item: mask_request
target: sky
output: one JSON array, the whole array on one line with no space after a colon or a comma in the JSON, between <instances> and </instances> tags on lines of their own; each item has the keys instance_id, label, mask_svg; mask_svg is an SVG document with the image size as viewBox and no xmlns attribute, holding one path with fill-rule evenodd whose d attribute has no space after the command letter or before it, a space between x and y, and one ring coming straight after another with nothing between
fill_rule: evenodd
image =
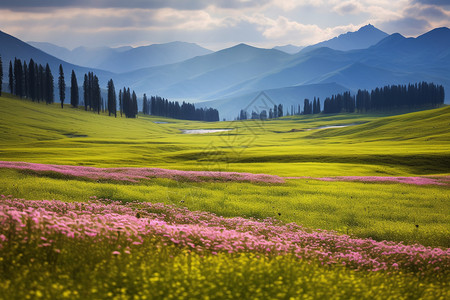
<instances>
[{"instance_id":1,"label":"sky","mask_svg":"<svg viewBox=\"0 0 450 300\"><path fill-rule=\"evenodd\" d=\"M450 27L450 0L280 0L100 0L0 0L0 30L26 41L48 42L71 49L80 46L97 47L102 46L115 47L128 45L137 46L175 41L193 42L212 50L218 50L240 43L246 43L254 46L269 48L279 45L293 44L299 46L310 45L359 28L370 23L389 34L397 32L405 36L417 36L437 27Z\"/></svg>"}]
</instances>

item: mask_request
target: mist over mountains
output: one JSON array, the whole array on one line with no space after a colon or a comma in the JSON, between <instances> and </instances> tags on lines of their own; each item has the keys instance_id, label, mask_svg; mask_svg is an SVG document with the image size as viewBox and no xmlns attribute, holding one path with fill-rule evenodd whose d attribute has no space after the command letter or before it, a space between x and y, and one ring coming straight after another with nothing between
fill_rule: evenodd
<instances>
[{"instance_id":1,"label":"mist over mountains","mask_svg":"<svg viewBox=\"0 0 450 300\"><path fill-rule=\"evenodd\" d=\"M369 24L355 32L345 34L330 40L304 48L293 54L286 53L295 51L296 47L265 49L242 44L214 52L194 44L178 42L134 48L77 48L72 51L49 44L37 43L32 44L54 55L49 54L2 32L0 34L0 52L3 62L4 74L8 74L7 66L14 57L28 60L32 57L36 62L44 64L48 62L55 74L60 62L68 75L73 68L79 78L89 71L96 73L103 88L111 77L117 87L128 86L139 94L158 95L173 100L187 100L220 109L221 118L234 118L260 91L265 91L272 101L287 106L302 104L304 98L323 97L348 90L355 92L359 89L368 89L393 84L404 84L425 81L442 84L447 91L446 104L450 101L450 28L437 28L416 38L406 38L399 34L388 35ZM63 57L78 64L76 65L55 57Z\"/></svg>"},{"instance_id":2,"label":"mist over mountains","mask_svg":"<svg viewBox=\"0 0 450 300\"><path fill-rule=\"evenodd\" d=\"M199 56L214 52L196 44L177 41L163 44L156 44L134 48L129 46L116 48L102 47L91 48L85 47L79 47L71 50L48 43L34 42L29 42L29 44L58 58L74 64L101 69L117 73L129 72L137 69L175 63Z\"/></svg>"}]
</instances>

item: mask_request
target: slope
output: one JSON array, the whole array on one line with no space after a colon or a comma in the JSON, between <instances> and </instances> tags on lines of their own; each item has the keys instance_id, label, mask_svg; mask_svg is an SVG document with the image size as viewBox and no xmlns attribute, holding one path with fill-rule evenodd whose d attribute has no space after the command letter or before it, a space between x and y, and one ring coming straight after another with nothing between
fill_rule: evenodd
<instances>
[{"instance_id":1,"label":"slope","mask_svg":"<svg viewBox=\"0 0 450 300\"><path fill-rule=\"evenodd\" d=\"M0 160L75 165L87 165L105 167L158 167L189 170L234 171L290 176L389 175L395 176L450 173L450 134L448 130L450 111L448 107L384 119L379 119L384 115L336 115L298 116L266 121L217 122L213 123L166 119L150 116L140 116L136 119L114 118L68 107L63 109L56 105L48 105L5 97L0 97ZM196 135L183 135L181 129L208 129L229 128L231 132ZM323 126L358 124L363 122L367 124L340 129L316 129Z\"/></svg>"},{"instance_id":2,"label":"slope","mask_svg":"<svg viewBox=\"0 0 450 300\"><path fill-rule=\"evenodd\" d=\"M66 74L66 82L70 80L69 71L74 70L78 78L79 85L80 83L81 85L84 74L90 71L94 71L99 78L101 86L106 86L106 82L114 75L112 73L98 69L82 67L68 63L44 52L12 36L0 31L0 53L3 62L4 74L8 74L9 61L14 62L14 58L24 60L28 63L31 58L37 63L44 65L48 63L52 71L54 77L57 78L59 65L61 64Z\"/></svg>"},{"instance_id":3,"label":"slope","mask_svg":"<svg viewBox=\"0 0 450 300\"><path fill-rule=\"evenodd\" d=\"M377 43L388 36L388 34L378 29L369 23L368 25L361 27L358 31L345 33L333 38L304 48L301 52L304 52L323 47L326 47L337 50L346 51L358 49L364 49L369 47Z\"/></svg>"}]
</instances>

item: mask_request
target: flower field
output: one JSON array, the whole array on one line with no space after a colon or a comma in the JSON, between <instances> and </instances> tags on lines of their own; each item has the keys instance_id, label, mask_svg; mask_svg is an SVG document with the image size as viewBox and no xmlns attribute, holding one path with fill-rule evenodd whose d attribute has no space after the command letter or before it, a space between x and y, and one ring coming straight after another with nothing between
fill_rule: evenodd
<instances>
[{"instance_id":1,"label":"flower field","mask_svg":"<svg viewBox=\"0 0 450 300\"><path fill-rule=\"evenodd\" d=\"M450 168L449 107L396 116L351 114L304 116L293 116L265 122L224 122L219 128L236 128L232 134L210 133L203 135L183 135L180 130L217 129L218 124L142 116L136 119L116 118L48 105L2 96L0 100L0 196L0 235L0 299L317 299L450 299ZM305 129L352 123L365 123L357 126L316 131Z\"/></svg>"},{"instance_id":2,"label":"flower field","mask_svg":"<svg viewBox=\"0 0 450 300\"><path fill-rule=\"evenodd\" d=\"M73 251L88 243L98 251L97 255L112 264L123 257L127 260L145 249L154 251L173 252L169 257L175 257L182 254L197 259L223 260L231 256L249 260L263 260L267 263L281 262L287 260L292 264L304 267L305 262L310 268L330 268L342 272L356 272L357 276L378 276L371 273L396 274L424 277L432 275L436 278L444 280L449 277L450 249L445 249L383 241L379 242L369 239L361 239L322 230L310 230L295 224L286 224L273 219L260 220L240 218L224 218L205 212L193 212L186 209L167 205L135 202L124 204L104 199L94 199L86 203L70 203L58 201L27 201L2 195L0 206L0 249L1 257L0 266L14 273L24 264L35 262L34 254L44 255L47 267L57 269L64 263L64 256L74 255ZM121 295L126 298L128 285L124 282L120 287ZM82 296L67 290L67 297ZM118 296L116 286L109 293ZM152 278L162 275L155 269ZM14 251L26 251L17 256L13 255ZM192 272L201 272L191 264ZM4 282L0 287L7 288ZM148 261L155 258L147 256ZM233 290L229 296L236 295ZM15 284L11 279L6 281Z\"/></svg>"}]
</instances>

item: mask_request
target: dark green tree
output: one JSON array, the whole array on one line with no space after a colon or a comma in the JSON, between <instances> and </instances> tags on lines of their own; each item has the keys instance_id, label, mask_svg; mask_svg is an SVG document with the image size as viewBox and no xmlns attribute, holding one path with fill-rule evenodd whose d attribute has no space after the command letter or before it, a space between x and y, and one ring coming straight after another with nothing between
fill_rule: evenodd
<instances>
[{"instance_id":1,"label":"dark green tree","mask_svg":"<svg viewBox=\"0 0 450 300\"><path fill-rule=\"evenodd\" d=\"M83 97L84 101L85 111L87 111L87 109L89 102L89 90L88 75L86 74L84 75L83 90Z\"/></svg>"},{"instance_id":2,"label":"dark green tree","mask_svg":"<svg viewBox=\"0 0 450 300\"><path fill-rule=\"evenodd\" d=\"M61 104L61 108L63 108L65 97L65 92L66 86L65 84L64 73L62 65L60 63L59 70L59 76L58 80L59 94Z\"/></svg>"},{"instance_id":3,"label":"dark green tree","mask_svg":"<svg viewBox=\"0 0 450 300\"><path fill-rule=\"evenodd\" d=\"M123 108L123 96L121 88L119 91L119 105L120 115L122 118Z\"/></svg>"},{"instance_id":4,"label":"dark green tree","mask_svg":"<svg viewBox=\"0 0 450 300\"><path fill-rule=\"evenodd\" d=\"M12 63L10 60L9 67L9 85L10 93L13 94L14 92L14 77Z\"/></svg>"},{"instance_id":5,"label":"dark green tree","mask_svg":"<svg viewBox=\"0 0 450 300\"><path fill-rule=\"evenodd\" d=\"M278 117L283 117L283 106L284 105L280 104L278 106Z\"/></svg>"},{"instance_id":6,"label":"dark green tree","mask_svg":"<svg viewBox=\"0 0 450 300\"><path fill-rule=\"evenodd\" d=\"M3 66L1 56L0 54L0 97L2 93L3 75Z\"/></svg>"},{"instance_id":7,"label":"dark green tree","mask_svg":"<svg viewBox=\"0 0 450 300\"><path fill-rule=\"evenodd\" d=\"M28 82L29 96L33 102L36 98L36 71L35 64L33 60L34 59L30 59L28 66Z\"/></svg>"},{"instance_id":8,"label":"dark green tree","mask_svg":"<svg viewBox=\"0 0 450 300\"><path fill-rule=\"evenodd\" d=\"M45 70L45 83L46 87L45 92L45 100L47 104L50 104L54 102L54 79L50 68L47 62Z\"/></svg>"},{"instance_id":9,"label":"dark green tree","mask_svg":"<svg viewBox=\"0 0 450 300\"><path fill-rule=\"evenodd\" d=\"M79 100L79 92L77 80L74 70L72 70L71 79L71 105L76 108L77 106L78 108Z\"/></svg>"},{"instance_id":10,"label":"dark green tree","mask_svg":"<svg viewBox=\"0 0 450 300\"><path fill-rule=\"evenodd\" d=\"M115 87L112 79L111 78L108 82L107 86L108 94L107 102L109 117L112 113L116 118L117 116L116 109L117 105L116 100L116 96Z\"/></svg>"}]
</instances>

